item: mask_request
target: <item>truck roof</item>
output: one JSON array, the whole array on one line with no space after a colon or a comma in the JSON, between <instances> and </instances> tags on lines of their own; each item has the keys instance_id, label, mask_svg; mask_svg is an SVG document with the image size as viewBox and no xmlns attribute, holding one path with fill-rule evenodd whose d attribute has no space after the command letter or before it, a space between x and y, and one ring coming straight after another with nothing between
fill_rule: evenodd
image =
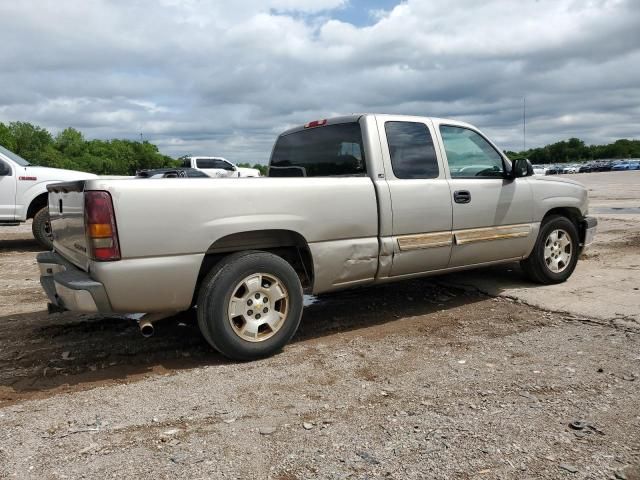
<instances>
[{"instance_id":1,"label":"truck roof","mask_svg":"<svg viewBox=\"0 0 640 480\"><path fill-rule=\"evenodd\" d=\"M313 121L305 124L292 127L286 130L279 135L282 136L310 128L311 124L321 122L318 126L323 126L335 124L357 122L364 116L389 116L406 121L432 120L435 123L443 123L475 129L472 125L458 120L424 116L406 115L375 113L356 113L358 114L353 114L341 116L330 117Z\"/></svg>"}]
</instances>

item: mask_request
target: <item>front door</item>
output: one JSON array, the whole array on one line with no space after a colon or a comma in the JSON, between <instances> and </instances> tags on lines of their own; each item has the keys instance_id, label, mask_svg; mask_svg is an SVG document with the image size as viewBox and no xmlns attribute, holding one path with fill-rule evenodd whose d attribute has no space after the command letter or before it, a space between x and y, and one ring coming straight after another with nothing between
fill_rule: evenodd
<instances>
[{"instance_id":1,"label":"front door","mask_svg":"<svg viewBox=\"0 0 640 480\"><path fill-rule=\"evenodd\" d=\"M436 154L432 126L430 122L416 117L415 121L408 121L406 117L376 116L381 140L387 181L391 197L392 211L393 258L390 276L407 275L446 268L449 261L452 241L451 229L452 215L452 201L443 163Z\"/></svg>"},{"instance_id":2,"label":"front door","mask_svg":"<svg viewBox=\"0 0 640 480\"><path fill-rule=\"evenodd\" d=\"M454 242L449 266L454 267L522 257L531 245L531 236L537 234L537 227L532 223L533 213L533 201L531 187L527 178L507 179L505 175L505 159L490 142L477 131L461 126L439 124L439 131L450 174L449 181L453 203L453 228Z\"/></svg>"},{"instance_id":3,"label":"front door","mask_svg":"<svg viewBox=\"0 0 640 480\"><path fill-rule=\"evenodd\" d=\"M11 221L15 220L15 211L16 179L13 169L7 163L0 159L0 170L4 170L5 175L0 176L0 221Z\"/></svg>"}]
</instances>

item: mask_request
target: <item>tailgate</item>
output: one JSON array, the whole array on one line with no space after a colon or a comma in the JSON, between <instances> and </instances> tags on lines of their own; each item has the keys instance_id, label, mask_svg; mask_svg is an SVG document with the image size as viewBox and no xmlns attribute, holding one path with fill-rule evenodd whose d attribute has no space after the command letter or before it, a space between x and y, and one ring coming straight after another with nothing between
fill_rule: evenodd
<instances>
[{"instance_id":1,"label":"tailgate","mask_svg":"<svg viewBox=\"0 0 640 480\"><path fill-rule=\"evenodd\" d=\"M84 189L85 181L78 181L50 184L47 188L49 192L49 213L53 239L54 250L83 270L88 271L89 261L85 231L84 210Z\"/></svg>"}]
</instances>

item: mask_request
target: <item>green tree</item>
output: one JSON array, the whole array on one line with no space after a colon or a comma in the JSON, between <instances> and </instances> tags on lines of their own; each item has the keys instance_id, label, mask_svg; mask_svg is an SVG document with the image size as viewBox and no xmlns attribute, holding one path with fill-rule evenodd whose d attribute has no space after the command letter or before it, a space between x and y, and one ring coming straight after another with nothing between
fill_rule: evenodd
<instances>
[{"instance_id":1,"label":"green tree","mask_svg":"<svg viewBox=\"0 0 640 480\"><path fill-rule=\"evenodd\" d=\"M82 155L86 148L86 142L81 132L69 126L58 134L55 139L55 146L63 155L71 157L78 157Z\"/></svg>"},{"instance_id":2,"label":"green tree","mask_svg":"<svg viewBox=\"0 0 640 480\"><path fill-rule=\"evenodd\" d=\"M8 125L3 124L5 123L0 122L0 144L6 148L13 151L15 150L14 138Z\"/></svg>"},{"instance_id":3,"label":"green tree","mask_svg":"<svg viewBox=\"0 0 640 480\"><path fill-rule=\"evenodd\" d=\"M53 139L50 133L41 127L35 126L27 122L13 122L9 124L9 129L14 140L13 147L13 151L36 165L40 165L44 163L43 155L47 146L52 145Z\"/></svg>"}]
</instances>

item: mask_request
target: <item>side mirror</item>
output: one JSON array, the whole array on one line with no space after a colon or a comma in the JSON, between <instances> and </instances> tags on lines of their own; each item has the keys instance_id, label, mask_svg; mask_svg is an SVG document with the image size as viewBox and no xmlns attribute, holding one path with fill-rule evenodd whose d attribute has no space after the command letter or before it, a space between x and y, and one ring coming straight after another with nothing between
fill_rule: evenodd
<instances>
[{"instance_id":1,"label":"side mirror","mask_svg":"<svg viewBox=\"0 0 640 480\"><path fill-rule=\"evenodd\" d=\"M522 158L517 159L513 160L512 174L512 178L516 178L530 176L534 175L533 167L531 163L528 159Z\"/></svg>"},{"instance_id":2,"label":"side mirror","mask_svg":"<svg viewBox=\"0 0 640 480\"><path fill-rule=\"evenodd\" d=\"M5 162L1 161L0 162L0 176L8 176L11 174L11 170L10 168Z\"/></svg>"}]
</instances>

